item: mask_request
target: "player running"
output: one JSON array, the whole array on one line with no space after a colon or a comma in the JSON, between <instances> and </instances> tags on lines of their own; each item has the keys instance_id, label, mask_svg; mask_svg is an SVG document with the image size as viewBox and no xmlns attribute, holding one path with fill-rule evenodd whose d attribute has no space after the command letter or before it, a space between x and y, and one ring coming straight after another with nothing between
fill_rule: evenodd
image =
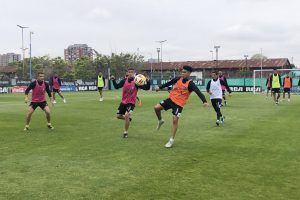
<instances>
[{"instance_id":1,"label":"player running","mask_svg":"<svg viewBox=\"0 0 300 200\"><path fill-rule=\"evenodd\" d=\"M224 124L225 117L223 116L221 112L222 94L222 86L224 86L229 93L230 97L231 95L231 91L229 87L226 82L225 82L219 78L218 77L217 72L214 72L214 70L211 74L212 80L209 81L207 85L206 90L210 95L211 102L213 107L217 114L217 119L216 123L218 127L221 124L219 123Z\"/></svg>"},{"instance_id":2,"label":"player running","mask_svg":"<svg viewBox=\"0 0 300 200\"><path fill-rule=\"evenodd\" d=\"M162 118L161 113L162 110L167 110L172 109L173 117L173 122L171 132L171 136L169 140L165 145L166 148L170 148L173 145L178 126L178 122L182 112L183 108L187 101L191 93L194 91L202 101L204 106L207 108L208 104L205 97L194 83L189 77L194 68L187 66L183 66L182 75L181 77L175 77L170 81L156 88L156 92L160 90L173 84L173 89L170 91L169 98L160 102L160 103L154 106L154 108L158 121L157 130L159 130L164 121Z\"/></svg>"},{"instance_id":3,"label":"player running","mask_svg":"<svg viewBox=\"0 0 300 200\"><path fill-rule=\"evenodd\" d=\"M53 102L54 104L58 103L56 102L55 93L56 93L62 98L64 103L66 103L66 100L62 94L60 89L61 87L61 82L60 78L59 78L57 73L55 72L53 76L50 78L49 83L49 84L52 90Z\"/></svg>"},{"instance_id":4,"label":"player running","mask_svg":"<svg viewBox=\"0 0 300 200\"><path fill-rule=\"evenodd\" d=\"M47 126L50 130L55 128L51 125L50 116L50 110L46 101L45 94L46 91L51 100L52 103L53 101L53 97L51 96L51 92L49 86L49 84L44 81L44 73L40 72L38 75L37 80L34 81L30 83L29 87L26 89L25 94L25 103L29 102L28 101L28 95L31 89L32 91L32 97L26 117L26 124L24 130L25 131L29 130L29 126L31 118L32 115L37 107L39 107L45 112L47 121L48 122Z\"/></svg>"},{"instance_id":5,"label":"player running","mask_svg":"<svg viewBox=\"0 0 300 200\"><path fill-rule=\"evenodd\" d=\"M118 83L116 83L115 78L114 76L111 76L111 80L113 81L113 84L116 89L123 88L122 95L122 100L118 109L117 116L118 120L119 119L125 120L123 136L123 138L128 138L128 131L132 118L131 118L133 111L134 110L137 97L138 89L149 90L150 88L150 81L148 78L146 84L142 86L137 86L134 81L134 77L135 71L132 67L127 70L127 78L125 78Z\"/></svg>"}]
</instances>

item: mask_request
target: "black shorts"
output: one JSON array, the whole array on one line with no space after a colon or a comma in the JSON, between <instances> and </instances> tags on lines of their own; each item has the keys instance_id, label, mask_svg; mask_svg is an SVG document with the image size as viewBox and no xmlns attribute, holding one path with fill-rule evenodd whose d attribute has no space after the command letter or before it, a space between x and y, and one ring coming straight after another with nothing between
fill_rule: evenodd
<instances>
[{"instance_id":1,"label":"black shorts","mask_svg":"<svg viewBox=\"0 0 300 200\"><path fill-rule=\"evenodd\" d=\"M272 88L272 92L275 93L280 93L280 88Z\"/></svg>"},{"instance_id":2,"label":"black shorts","mask_svg":"<svg viewBox=\"0 0 300 200\"><path fill-rule=\"evenodd\" d=\"M58 89L53 88L52 91L54 93L60 93L61 91L62 90Z\"/></svg>"},{"instance_id":3,"label":"black shorts","mask_svg":"<svg viewBox=\"0 0 300 200\"><path fill-rule=\"evenodd\" d=\"M222 90L222 95L225 96L226 92L225 90Z\"/></svg>"},{"instance_id":4,"label":"black shorts","mask_svg":"<svg viewBox=\"0 0 300 200\"><path fill-rule=\"evenodd\" d=\"M123 115L127 112L133 112L133 111L135 107L135 105L130 103L128 104L126 104L120 103L117 114Z\"/></svg>"},{"instance_id":5,"label":"black shorts","mask_svg":"<svg viewBox=\"0 0 300 200\"><path fill-rule=\"evenodd\" d=\"M102 91L103 89L103 87L98 87L98 91Z\"/></svg>"},{"instance_id":6,"label":"black shorts","mask_svg":"<svg viewBox=\"0 0 300 200\"><path fill-rule=\"evenodd\" d=\"M289 93L290 92L290 88L284 88L284 92L288 92Z\"/></svg>"},{"instance_id":7,"label":"black shorts","mask_svg":"<svg viewBox=\"0 0 300 200\"><path fill-rule=\"evenodd\" d=\"M160 104L164 109L165 110L173 109L172 110L172 112L174 116L180 117L183 109L184 108L176 104L169 98L168 99L161 101Z\"/></svg>"},{"instance_id":8,"label":"black shorts","mask_svg":"<svg viewBox=\"0 0 300 200\"><path fill-rule=\"evenodd\" d=\"M33 108L34 110L38 107L40 107L43 111L45 107L48 106L47 102L45 101L43 102L31 102L29 106Z\"/></svg>"}]
</instances>

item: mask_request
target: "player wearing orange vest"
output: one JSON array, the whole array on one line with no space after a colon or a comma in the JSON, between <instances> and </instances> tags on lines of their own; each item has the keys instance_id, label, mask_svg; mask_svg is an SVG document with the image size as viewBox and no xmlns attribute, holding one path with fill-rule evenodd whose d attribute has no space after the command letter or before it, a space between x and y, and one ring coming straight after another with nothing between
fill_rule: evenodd
<instances>
[{"instance_id":1,"label":"player wearing orange vest","mask_svg":"<svg viewBox=\"0 0 300 200\"><path fill-rule=\"evenodd\" d=\"M289 75L288 73L287 75L283 80L283 86L284 90L283 95L283 99L285 99L285 93L288 93L288 101L290 101L290 90L292 87L292 79Z\"/></svg>"},{"instance_id":2,"label":"player wearing orange vest","mask_svg":"<svg viewBox=\"0 0 300 200\"><path fill-rule=\"evenodd\" d=\"M159 104L155 105L154 109L157 117L159 121L158 122L157 131L164 122L161 115L161 112L163 109L166 110L172 109L173 117L173 125L171 131L171 137L164 147L168 148L172 147L176 133L178 125L179 118L181 115L182 110L188 99L191 93L194 91L202 101L204 106L207 108L208 104L205 97L194 83L189 77L193 69L189 66L183 66L182 75L181 77L177 77L162 85L155 89L158 91L166 87L173 85L173 89L170 91L169 98L160 102Z\"/></svg>"}]
</instances>

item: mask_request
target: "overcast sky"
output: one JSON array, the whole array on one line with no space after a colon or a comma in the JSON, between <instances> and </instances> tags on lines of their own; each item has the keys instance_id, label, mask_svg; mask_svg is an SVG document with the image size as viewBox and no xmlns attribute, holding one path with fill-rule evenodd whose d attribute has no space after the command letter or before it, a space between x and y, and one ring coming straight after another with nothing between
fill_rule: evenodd
<instances>
[{"instance_id":1,"label":"overcast sky","mask_svg":"<svg viewBox=\"0 0 300 200\"><path fill-rule=\"evenodd\" d=\"M18 24L31 27L24 32L26 48L29 46L29 30L34 32L32 40L33 56L51 55L49 57L63 56L64 49L69 45L83 43L87 44L102 54L118 53L122 52L137 53L144 55L146 59L152 57L157 58L156 48L161 46L155 41L162 40L168 40L163 45L163 61L209 60L213 57L210 52L214 45L220 45L219 59L242 59L246 53L250 56L263 50L263 54L270 58L277 58L282 57L290 59L294 56L294 63L300 66L300 0L179 0L38 0L0 0L0 54L11 52L21 53L21 31L16 25Z\"/></svg>"}]
</instances>

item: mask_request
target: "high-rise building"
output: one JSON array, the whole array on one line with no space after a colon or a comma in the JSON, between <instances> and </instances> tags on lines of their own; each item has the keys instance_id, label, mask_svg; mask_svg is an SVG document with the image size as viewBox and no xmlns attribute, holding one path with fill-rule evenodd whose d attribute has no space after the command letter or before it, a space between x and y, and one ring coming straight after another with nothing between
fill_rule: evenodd
<instances>
[{"instance_id":1,"label":"high-rise building","mask_svg":"<svg viewBox=\"0 0 300 200\"><path fill-rule=\"evenodd\" d=\"M16 61L20 61L21 60L21 56L20 54L10 53L6 53L8 54L3 54L1 55L0 53L0 66L8 66L8 64Z\"/></svg>"},{"instance_id":2,"label":"high-rise building","mask_svg":"<svg viewBox=\"0 0 300 200\"><path fill-rule=\"evenodd\" d=\"M64 54L65 60L71 63L72 63L84 56L88 57L92 59L93 53L93 51L91 47L87 47L89 46L86 44L76 44L68 46L68 48L64 50Z\"/></svg>"}]
</instances>

